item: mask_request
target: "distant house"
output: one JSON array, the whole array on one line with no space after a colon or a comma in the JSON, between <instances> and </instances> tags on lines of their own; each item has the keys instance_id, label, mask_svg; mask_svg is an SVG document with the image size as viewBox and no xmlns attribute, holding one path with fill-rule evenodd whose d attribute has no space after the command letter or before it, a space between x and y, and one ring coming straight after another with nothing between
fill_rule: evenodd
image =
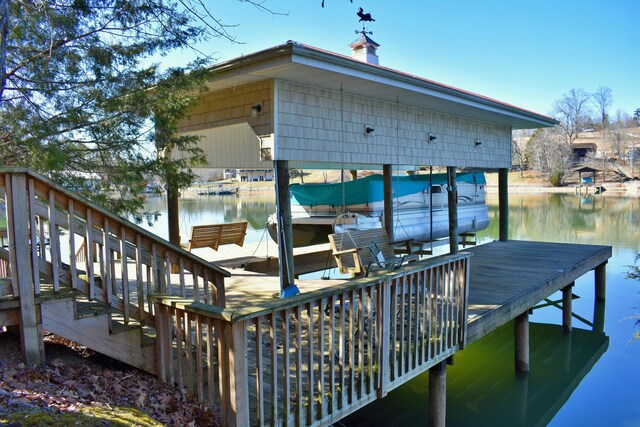
<instances>
[{"instance_id":1,"label":"distant house","mask_svg":"<svg viewBox=\"0 0 640 427\"><path fill-rule=\"evenodd\" d=\"M273 169L237 169L236 171L235 180L239 182L248 182L269 181L273 181L274 177L273 173Z\"/></svg>"},{"instance_id":2,"label":"distant house","mask_svg":"<svg viewBox=\"0 0 640 427\"><path fill-rule=\"evenodd\" d=\"M575 162L582 162L590 154L595 155L597 151L597 145L594 143L574 143L572 147L573 158Z\"/></svg>"}]
</instances>

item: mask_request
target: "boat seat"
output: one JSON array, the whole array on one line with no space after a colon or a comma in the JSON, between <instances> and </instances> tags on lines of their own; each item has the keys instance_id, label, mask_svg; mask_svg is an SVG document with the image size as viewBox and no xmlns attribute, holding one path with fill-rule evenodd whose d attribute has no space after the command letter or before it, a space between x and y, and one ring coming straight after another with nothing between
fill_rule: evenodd
<instances>
[{"instance_id":1,"label":"boat seat","mask_svg":"<svg viewBox=\"0 0 640 427\"><path fill-rule=\"evenodd\" d=\"M390 242L386 231L382 228L361 230L353 230L343 233L329 234L329 239L333 256L341 273L357 276L365 276L371 267L376 267L384 269L399 267L404 262L410 262L418 260L418 254L413 254L411 245L412 239ZM407 254L400 258L395 256L395 248L400 245L404 245Z\"/></svg>"},{"instance_id":2,"label":"boat seat","mask_svg":"<svg viewBox=\"0 0 640 427\"><path fill-rule=\"evenodd\" d=\"M190 236L189 242L181 245L189 251L193 249L209 247L217 251L220 245L235 244L242 247L245 239L248 222L246 220L237 222L192 226Z\"/></svg>"}]
</instances>

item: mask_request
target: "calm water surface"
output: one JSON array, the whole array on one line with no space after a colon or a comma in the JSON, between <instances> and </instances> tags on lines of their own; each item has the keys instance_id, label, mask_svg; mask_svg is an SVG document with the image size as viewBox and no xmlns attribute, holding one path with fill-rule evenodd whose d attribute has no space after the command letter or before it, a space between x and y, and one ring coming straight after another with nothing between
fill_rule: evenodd
<instances>
[{"instance_id":1,"label":"calm water surface","mask_svg":"<svg viewBox=\"0 0 640 427\"><path fill-rule=\"evenodd\" d=\"M631 341L635 328L632 316L640 311L640 282L625 279L625 272L640 250L640 199L609 197L579 198L572 195L510 195L510 239L613 245L613 255L607 266L607 292L604 333L574 317L574 332L569 336L563 335L561 329L561 310L552 306L536 309L531 317L531 372L525 377L515 376L513 360L513 326L509 324L456 355L454 365L447 368L447 424L453 426L529 426L542 425L565 426L640 426L640 406L637 395L640 384L640 342ZM246 219L251 223L247 241L257 241L265 237L264 226L266 219L275 209L273 197L243 198L232 196L181 200L181 233L185 241L191 225ZM346 426L400 426L427 425L428 377L426 373L343 421ZM594 318L594 280L592 272L577 281L573 292L580 297L574 301L574 314L590 323ZM493 241L498 235L497 198L489 195L491 225L478 236L481 242ZM164 213L164 201L149 198L149 207ZM166 235L166 216L152 227L159 234ZM560 292L550 299L561 300Z\"/></svg>"}]
</instances>

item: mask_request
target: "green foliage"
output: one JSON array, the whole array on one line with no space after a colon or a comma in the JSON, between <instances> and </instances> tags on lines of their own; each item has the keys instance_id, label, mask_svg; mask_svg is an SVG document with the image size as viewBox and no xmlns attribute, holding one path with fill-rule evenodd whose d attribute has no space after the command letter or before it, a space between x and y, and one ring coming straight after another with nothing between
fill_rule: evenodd
<instances>
[{"instance_id":1,"label":"green foliage","mask_svg":"<svg viewBox=\"0 0 640 427\"><path fill-rule=\"evenodd\" d=\"M163 72L148 58L188 46L207 37L207 30L194 25L194 16L177 8L174 3L151 0L62 0L58 2L38 2L16 0L9 3L9 33L6 58L6 83L0 108L0 164L7 166L25 166L37 171L118 213L129 213L141 210L142 200L136 196L152 176L161 176L171 187L180 188L192 182L191 167L201 165L204 160L203 153L195 147L195 137L174 137L177 122L192 107L203 84L205 62L200 61ZM156 155L156 145L161 153L175 148L183 152L180 159ZM154 132L154 124L163 129Z\"/></svg>"},{"instance_id":2,"label":"green foliage","mask_svg":"<svg viewBox=\"0 0 640 427\"><path fill-rule=\"evenodd\" d=\"M560 187L563 185L564 173L562 170L558 169L553 169L555 170L552 170L549 176L549 181L552 185L556 187Z\"/></svg>"}]
</instances>

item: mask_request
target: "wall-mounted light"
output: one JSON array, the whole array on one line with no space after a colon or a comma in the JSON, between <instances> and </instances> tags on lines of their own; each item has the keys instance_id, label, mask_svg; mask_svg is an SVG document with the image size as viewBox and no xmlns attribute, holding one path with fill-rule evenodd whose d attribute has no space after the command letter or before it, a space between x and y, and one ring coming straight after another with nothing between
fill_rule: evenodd
<instances>
[{"instance_id":1,"label":"wall-mounted light","mask_svg":"<svg viewBox=\"0 0 640 427\"><path fill-rule=\"evenodd\" d=\"M364 134L367 136L374 136L375 134L375 129L369 125L364 125Z\"/></svg>"},{"instance_id":2,"label":"wall-mounted light","mask_svg":"<svg viewBox=\"0 0 640 427\"><path fill-rule=\"evenodd\" d=\"M481 141L476 139L477 140L474 140L475 147L478 147L482 145L482 142Z\"/></svg>"},{"instance_id":3,"label":"wall-mounted light","mask_svg":"<svg viewBox=\"0 0 640 427\"><path fill-rule=\"evenodd\" d=\"M260 112L261 112L262 108L263 107L259 104L257 104L251 107L251 116L253 117L257 117Z\"/></svg>"},{"instance_id":4,"label":"wall-mounted light","mask_svg":"<svg viewBox=\"0 0 640 427\"><path fill-rule=\"evenodd\" d=\"M436 142L438 137L430 133L428 133L428 135L427 142L429 143Z\"/></svg>"}]
</instances>

